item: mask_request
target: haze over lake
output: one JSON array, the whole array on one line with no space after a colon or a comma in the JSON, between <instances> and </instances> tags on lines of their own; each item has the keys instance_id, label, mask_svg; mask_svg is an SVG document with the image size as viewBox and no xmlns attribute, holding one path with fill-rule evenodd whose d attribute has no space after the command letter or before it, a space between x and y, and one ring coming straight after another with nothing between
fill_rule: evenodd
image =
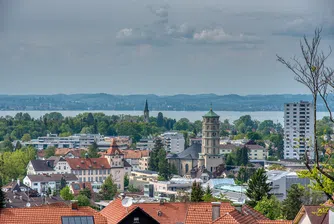
<instances>
[{"instance_id":1,"label":"haze over lake","mask_svg":"<svg viewBox=\"0 0 334 224\"><path fill-rule=\"evenodd\" d=\"M272 120L276 123L278 122L283 124L284 118L284 111L265 111L249 112L227 111L214 111L220 116L220 120L228 119L231 123L232 122L237 119L241 116L246 115L250 115L254 119L260 121L268 120ZM38 118L42 116L47 113L53 112L57 112L61 113L64 117L69 116L75 116L81 113L89 112L94 113L102 112L107 115L136 115L138 116L143 115L143 111L110 111L112 110L104 111L97 111L92 111L0 111L0 117L8 116L15 116L15 114L20 112L29 113L32 118ZM161 111L163 114L165 117L172 118L177 120L183 118L187 118L191 121L201 120L203 115L208 111ZM317 112L318 119L325 117L323 116L328 116L328 112ZM154 111L150 111L150 116L156 116L160 111Z\"/></svg>"}]
</instances>

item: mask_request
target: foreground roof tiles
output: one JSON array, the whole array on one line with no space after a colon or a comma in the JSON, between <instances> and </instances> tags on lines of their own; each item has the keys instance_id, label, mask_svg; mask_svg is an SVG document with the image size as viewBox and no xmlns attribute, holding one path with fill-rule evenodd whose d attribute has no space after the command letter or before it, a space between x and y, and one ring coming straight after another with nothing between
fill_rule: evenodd
<instances>
[{"instance_id":1,"label":"foreground roof tiles","mask_svg":"<svg viewBox=\"0 0 334 224\"><path fill-rule=\"evenodd\" d=\"M21 223L28 224L46 224L44 223L60 224L62 223L61 218L68 216L94 216L94 224L107 224L107 219L93 209L89 207L80 207L76 210L72 210L70 206L59 205L59 206L55 205L55 206L49 205L51 206L44 206L29 208L6 208L1 210L0 219L0 223L13 224Z\"/></svg>"},{"instance_id":2,"label":"foreground roof tiles","mask_svg":"<svg viewBox=\"0 0 334 224\"><path fill-rule=\"evenodd\" d=\"M191 203L189 206L185 222L185 224L192 224L199 223L203 224L208 223L212 223L212 207L211 203ZM235 208L228 203L221 203L220 210L221 217L224 214L231 212L235 210Z\"/></svg>"},{"instance_id":3,"label":"foreground roof tiles","mask_svg":"<svg viewBox=\"0 0 334 224\"><path fill-rule=\"evenodd\" d=\"M183 223L185 219L186 214L189 203L165 203L160 205L160 203L148 203L134 204L128 208L128 212L125 207L123 207L121 203L121 199L116 199L100 212L104 216L108 218L108 224L112 224L117 223L125 217L129 213L136 208L139 207L155 219L161 224L178 223ZM160 215L157 214L160 210Z\"/></svg>"}]
</instances>

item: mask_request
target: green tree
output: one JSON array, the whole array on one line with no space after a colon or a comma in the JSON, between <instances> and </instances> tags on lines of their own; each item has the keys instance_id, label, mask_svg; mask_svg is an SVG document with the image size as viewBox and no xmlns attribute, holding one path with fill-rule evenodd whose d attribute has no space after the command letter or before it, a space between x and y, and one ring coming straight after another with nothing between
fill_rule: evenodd
<instances>
[{"instance_id":1,"label":"green tree","mask_svg":"<svg viewBox=\"0 0 334 224\"><path fill-rule=\"evenodd\" d=\"M239 149L237 149L236 156L237 165L239 166L243 165L245 166L247 165L249 161L248 152L249 149L248 148L244 146L245 147L243 147Z\"/></svg>"},{"instance_id":2,"label":"green tree","mask_svg":"<svg viewBox=\"0 0 334 224\"><path fill-rule=\"evenodd\" d=\"M194 202L198 202L202 201L202 200L204 193L203 188L202 190L201 184L196 182L197 181L194 181L192 186L191 193L191 201Z\"/></svg>"},{"instance_id":3,"label":"green tree","mask_svg":"<svg viewBox=\"0 0 334 224\"><path fill-rule=\"evenodd\" d=\"M164 125L164 118L162 112L159 112L157 118L157 126L159 127L163 127Z\"/></svg>"},{"instance_id":4,"label":"green tree","mask_svg":"<svg viewBox=\"0 0 334 224\"><path fill-rule=\"evenodd\" d=\"M203 196L202 199L204 202L210 202L215 201L215 199L212 194L212 192L209 185L207 185L207 187Z\"/></svg>"},{"instance_id":5,"label":"green tree","mask_svg":"<svg viewBox=\"0 0 334 224\"><path fill-rule=\"evenodd\" d=\"M268 169L269 170L285 170L287 169L283 166L279 164L273 164L269 166Z\"/></svg>"},{"instance_id":6,"label":"green tree","mask_svg":"<svg viewBox=\"0 0 334 224\"><path fill-rule=\"evenodd\" d=\"M84 188L79 191L79 195L83 195L90 199L92 195L91 194L91 190L90 189L86 187L87 188Z\"/></svg>"},{"instance_id":7,"label":"green tree","mask_svg":"<svg viewBox=\"0 0 334 224\"><path fill-rule=\"evenodd\" d=\"M255 141L258 140L262 140L262 136L257 132L248 132L246 135L247 139Z\"/></svg>"},{"instance_id":8,"label":"green tree","mask_svg":"<svg viewBox=\"0 0 334 224\"><path fill-rule=\"evenodd\" d=\"M248 188L246 192L246 196L250 199L249 204L250 206L255 207L257 203L257 202L261 201L263 197L267 197L269 196L269 192L271 188L267 182L268 177L267 176L264 169L260 168L261 169L256 170L254 174L251 177L248 183Z\"/></svg>"},{"instance_id":9,"label":"green tree","mask_svg":"<svg viewBox=\"0 0 334 224\"><path fill-rule=\"evenodd\" d=\"M170 170L171 174L177 175L178 173L178 171L174 163L170 164Z\"/></svg>"},{"instance_id":10,"label":"green tree","mask_svg":"<svg viewBox=\"0 0 334 224\"><path fill-rule=\"evenodd\" d=\"M100 156L100 154L98 154L99 150L98 151L98 146L96 142L93 143L93 144L88 147L88 157L91 158L99 158Z\"/></svg>"},{"instance_id":11,"label":"green tree","mask_svg":"<svg viewBox=\"0 0 334 224\"><path fill-rule=\"evenodd\" d=\"M124 187L128 187L129 185L129 178L127 172L124 176Z\"/></svg>"},{"instance_id":12,"label":"green tree","mask_svg":"<svg viewBox=\"0 0 334 224\"><path fill-rule=\"evenodd\" d=\"M16 143L15 150L20 149L22 148L22 144L19 142L21 141L17 141Z\"/></svg>"},{"instance_id":13,"label":"green tree","mask_svg":"<svg viewBox=\"0 0 334 224\"><path fill-rule=\"evenodd\" d=\"M303 204L303 198L305 194L306 194L305 189L303 186L295 184L293 184L287 192L287 198L282 202L283 208L283 213L285 217L289 220L293 220L299 211Z\"/></svg>"},{"instance_id":14,"label":"green tree","mask_svg":"<svg viewBox=\"0 0 334 224\"><path fill-rule=\"evenodd\" d=\"M140 192L140 189L139 189L133 186L135 185L131 184L128 186L128 192L134 193L139 192Z\"/></svg>"},{"instance_id":15,"label":"green tree","mask_svg":"<svg viewBox=\"0 0 334 224\"><path fill-rule=\"evenodd\" d=\"M21 140L24 142L26 142L31 141L31 137L30 134L26 133L22 136Z\"/></svg>"},{"instance_id":16,"label":"green tree","mask_svg":"<svg viewBox=\"0 0 334 224\"><path fill-rule=\"evenodd\" d=\"M149 170L156 171L160 170L159 169L158 164L159 166L159 159L158 154L161 149L164 149L164 146L161 139L159 138L158 137L155 141L155 144L153 149L150 154L149 165Z\"/></svg>"},{"instance_id":17,"label":"green tree","mask_svg":"<svg viewBox=\"0 0 334 224\"><path fill-rule=\"evenodd\" d=\"M254 172L254 168L252 167L247 167L241 166L243 167L240 167L237 177L237 180L241 183L246 183L253 174Z\"/></svg>"},{"instance_id":18,"label":"green tree","mask_svg":"<svg viewBox=\"0 0 334 224\"><path fill-rule=\"evenodd\" d=\"M6 192L2 191L2 186L3 186L2 182L2 178L0 176L0 211L1 213L1 208L4 208L5 207L6 197L5 193Z\"/></svg>"},{"instance_id":19,"label":"green tree","mask_svg":"<svg viewBox=\"0 0 334 224\"><path fill-rule=\"evenodd\" d=\"M63 200L73 200L74 196L70 191L70 188L68 186L64 187L60 192L60 195Z\"/></svg>"},{"instance_id":20,"label":"green tree","mask_svg":"<svg viewBox=\"0 0 334 224\"><path fill-rule=\"evenodd\" d=\"M235 164L234 163L234 159L232 153L231 153L227 155L226 162L226 169L228 170L233 169Z\"/></svg>"},{"instance_id":21,"label":"green tree","mask_svg":"<svg viewBox=\"0 0 334 224\"><path fill-rule=\"evenodd\" d=\"M75 197L75 200L79 201L78 202L78 206L89 206L90 204L90 200L86 195L80 194L79 195Z\"/></svg>"},{"instance_id":22,"label":"green tree","mask_svg":"<svg viewBox=\"0 0 334 224\"><path fill-rule=\"evenodd\" d=\"M45 150L45 158L48 158L52 156L55 156L56 147L52 146L50 146L46 149Z\"/></svg>"},{"instance_id":23,"label":"green tree","mask_svg":"<svg viewBox=\"0 0 334 224\"><path fill-rule=\"evenodd\" d=\"M282 209L282 207L280 202L275 196L271 196L269 199L267 196L265 196L258 202L254 208L254 209L258 211L262 214L268 218L272 220L278 219L282 219L283 218L281 213ZM294 218L293 216L292 220Z\"/></svg>"},{"instance_id":24,"label":"green tree","mask_svg":"<svg viewBox=\"0 0 334 224\"><path fill-rule=\"evenodd\" d=\"M166 158L166 151L164 149L160 149L158 155L159 161L158 166L159 170L159 174L160 180L166 180L166 181L171 179L172 175L171 171L170 166Z\"/></svg>"},{"instance_id":25,"label":"green tree","mask_svg":"<svg viewBox=\"0 0 334 224\"><path fill-rule=\"evenodd\" d=\"M114 197L117 192L117 185L115 184L114 183L111 177L112 176L108 176L105 180L101 187L100 193L102 197L103 200L113 200Z\"/></svg>"},{"instance_id":26,"label":"green tree","mask_svg":"<svg viewBox=\"0 0 334 224\"><path fill-rule=\"evenodd\" d=\"M64 177L62 177L60 181L60 190L62 190L65 186L66 188L67 183Z\"/></svg>"}]
</instances>

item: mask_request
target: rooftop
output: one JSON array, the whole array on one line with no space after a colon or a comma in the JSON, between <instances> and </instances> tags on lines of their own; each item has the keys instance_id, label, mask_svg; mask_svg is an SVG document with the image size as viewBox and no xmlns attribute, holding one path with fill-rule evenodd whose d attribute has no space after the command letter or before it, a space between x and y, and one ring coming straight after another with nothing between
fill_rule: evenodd
<instances>
[{"instance_id":1,"label":"rooftop","mask_svg":"<svg viewBox=\"0 0 334 224\"><path fill-rule=\"evenodd\" d=\"M106 158L67 158L66 160L71 168L71 169L76 170L80 170L99 169L110 169L111 167Z\"/></svg>"},{"instance_id":2,"label":"rooftop","mask_svg":"<svg viewBox=\"0 0 334 224\"><path fill-rule=\"evenodd\" d=\"M67 181L76 181L79 179L73 174L51 174L49 175L27 175L27 176L31 181L32 182L48 182L53 181L60 182L61 180L61 178L63 178Z\"/></svg>"},{"instance_id":3,"label":"rooftop","mask_svg":"<svg viewBox=\"0 0 334 224\"><path fill-rule=\"evenodd\" d=\"M211 107L210 110L210 111L206 113L203 117L209 117L207 118L213 117L215 118L218 117L220 116L218 115L214 112L213 111Z\"/></svg>"}]
</instances>

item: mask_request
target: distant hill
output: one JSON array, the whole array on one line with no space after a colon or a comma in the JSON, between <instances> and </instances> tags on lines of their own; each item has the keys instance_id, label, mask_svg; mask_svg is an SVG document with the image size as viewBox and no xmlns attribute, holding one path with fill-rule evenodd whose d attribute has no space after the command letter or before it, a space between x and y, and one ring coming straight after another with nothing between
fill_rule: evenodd
<instances>
[{"instance_id":1,"label":"distant hill","mask_svg":"<svg viewBox=\"0 0 334 224\"><path fill-rule=\"evenodd\" d=\"M149 104L149 109L157 111L169 110L184 111L204 111L209 109L211 102L215 110L220 111L282 111L285 103L290 102L307 101L311 101L311 95L293 95L289 94L273 95L252 95L242 96L233 94L229 95L204 94L192 95L181 94L170 96L160 96L151 94L145 95L113 95L102 93L97 94L73 94L67 95L63 94L49 95L0 95L0 110L143 110L146 98ZM319 103L319 110L325 110L325 106Z\"/></svg>"}]
</instances>

